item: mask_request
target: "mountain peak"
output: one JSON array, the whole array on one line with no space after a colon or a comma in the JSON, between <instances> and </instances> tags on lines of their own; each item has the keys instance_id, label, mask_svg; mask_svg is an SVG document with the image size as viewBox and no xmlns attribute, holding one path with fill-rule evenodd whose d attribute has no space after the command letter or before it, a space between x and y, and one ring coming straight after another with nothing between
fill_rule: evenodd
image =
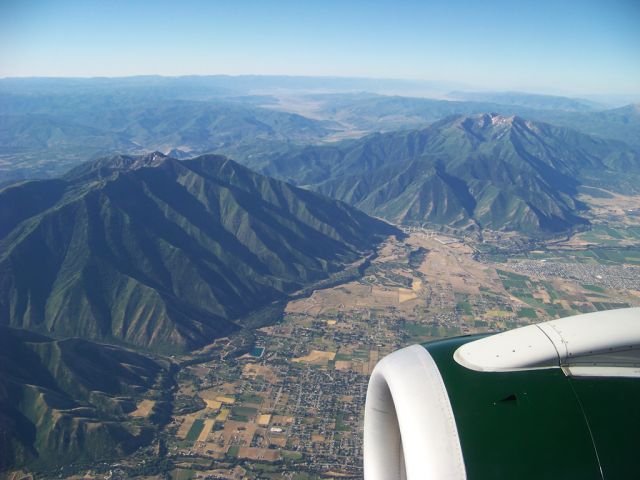
<instances>
[{"instance_id":1,"label":"mountain peak","mask_svg":"<svg viewBox=\"0 0 640 480\"><path fill-rule=\"evenodd\" d=\"M105 167L114 170L133 170L145 167L150 167L157 166L164 162L169 157L162 153L157 151L141 155L119 155L99 160L94 164L101 168Z\"/></svg>"},{"instance_id":2,"label":"mountain peak","mask_svg":"<svg viewBox=\"0 0 640 480\"><path fill-rule=\"evenodd\" d=\"M499 114L493 113L491 115L490 113L491 120L491 124L495 126L496 125L512 125L514 121L517 118L514 116L504 116Z\"/></svg>"},{"instance_id":3,"label":"mountain peak","mask_svg":"<svg viewBox=\"0 0 640 480\"><path fill-rule=\"evenodd\" d=\"M482 114L463 116L454 119L453 124L458 126L467 131L483 131L499 129L500 130L511 128L514 124L519 124L523 122L521 118L513 115L507 116L492 112Z\"/></svg>"},{"instance_id":4,"label":"mountain peak","mask_svg":"<svg viewBox=\"0 0 640 480\"><path fill-rule=\"evenodd\" d=\"M171 158L158 151L154 151L143 155L129 155L119 154L114 156L101 158L94 161L85 163L69 171L64 177L66 180L82 180L96 176L99 178L111 176L114 172L136 170L141 168L150 167L156 167L161 165Z\"/></svg>"}]
</instances>

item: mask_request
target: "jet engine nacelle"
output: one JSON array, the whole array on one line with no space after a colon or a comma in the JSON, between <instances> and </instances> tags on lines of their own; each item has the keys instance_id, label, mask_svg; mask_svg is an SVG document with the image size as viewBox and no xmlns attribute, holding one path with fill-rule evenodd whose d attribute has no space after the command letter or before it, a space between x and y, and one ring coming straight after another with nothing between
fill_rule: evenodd
<instances>
[{"instance_id":1,"label":"jet engine nacelle","mask_svg":"<svg viewBox=\"0 0 640 480\"><path fill-rule=\"evenodd\" d=\"M568 317L492 335L473 335L442 340L401 349L379 361L370 378L366 401L364 431L364 480L487 479L617 479L640 478L640 308L629 308Z\"/></svg>"}]
</instances>

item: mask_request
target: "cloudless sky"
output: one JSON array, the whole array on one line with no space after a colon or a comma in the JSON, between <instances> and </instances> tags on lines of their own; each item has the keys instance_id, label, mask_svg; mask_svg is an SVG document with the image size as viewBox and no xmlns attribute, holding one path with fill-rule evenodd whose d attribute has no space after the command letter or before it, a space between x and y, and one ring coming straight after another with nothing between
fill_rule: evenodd
<instances>
[{"instance_id":1,"label":"cloudless sky","mask_svg":"<svg viewBox=\"0 0 640 480\"><path fill-rule=\"evenodd\" d=\"M120 76L146 74L177 75L200 74L271 74L349 76L453 81L479 89L512 89L569 93L640 93L640 0L406 0L387 1L331 0L176 0L0 0L0 76Z\"/></svg>"}]
</instances>

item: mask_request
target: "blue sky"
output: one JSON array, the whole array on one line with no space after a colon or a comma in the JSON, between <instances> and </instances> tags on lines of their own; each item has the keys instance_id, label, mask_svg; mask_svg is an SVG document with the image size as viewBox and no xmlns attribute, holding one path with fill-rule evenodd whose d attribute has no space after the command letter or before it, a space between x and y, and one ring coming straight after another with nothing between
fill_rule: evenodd
<instances>
[{"instance_id":1,"label":"blue sky","mask_svg":"<svg viewBox=\"0 0 640 480\"><path fill-rule=\"evenodd\" d=\"M119 76L143 74L181 75L194 74L274 74L348 76L455 81L479 89L512 89L566 93L640 93L640 0L588 0L432 1L234 0L185 0L172 2L160 0L0 0L0 76Z\"/></svg>"}]
</instances>

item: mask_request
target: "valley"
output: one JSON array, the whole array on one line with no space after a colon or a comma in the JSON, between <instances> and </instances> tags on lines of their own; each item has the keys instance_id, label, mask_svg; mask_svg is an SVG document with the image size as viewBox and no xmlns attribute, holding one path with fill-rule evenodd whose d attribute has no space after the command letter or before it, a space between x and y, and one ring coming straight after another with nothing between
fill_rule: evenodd
<instances>
[{"instance_id":1,"label":"valley","mask_svg":"<svg viewBox=\"0 0 640 480\"><path fill-rule=\"evenodd\" d=\"M0 1L0 480L625 480L638 477L637 436L640 425L640 1L384 1L370 2L232 1Z\"/></svg>"},{"instance_id":2,"label":"valley","mask_svg":"<svg viewBox=\"0 0 640 480\"><path fill-rule=\"evenodd\" d=\"M592 311L640 305L640 263L633 252L640 242L612 234L626 229L613 214L594 226L594 232L612 232L607 258L593 257L593 245L588 246L590 233L578 234L568 240L533 244L507 256L500 252L517 244L512 237L482 243L472 237L457 237L430 230L406 228L407 237L391 236L378 249L378 254L360 279L313 291L310 295L289 302L279 322L251 332L220 339L192 355L173 358L181 365L172 419L159 436L163 454L155 460L157 468L169 468L171 478L277 479L362 478L362 416L368 377L376 362L385 355L406 345L454 335L496 331L558 317ZM150 458L145 450L109 468L126 476L139 471L139 460ZM108 478L95 469L91 469L93 478Z\"/></svg>"},{"instance_id":3,"label":"valley","mask_svg":"<svg viewBox=\"0 0 640 480\"><path fill-rule=\"evenodd\" d=\"M613 238L608 259L589 256L594 244L588 245L589 233L575 235L567 241L532 246L511 257L482 253L489 248L512 247L512 239L486 246L469 237L455 237L428 230L407 229L407 238L390 237L378 250L378 255L361 279L315 291L310 296L289 302L280 323L255 330L252 343L258 350L246 346L234 356L231 339L220 339L212 349L212 360L185 368L179 376L180 392L185 398L204 399L194 412L176 416L166 431L168 455L175 463L174 478L280 478L303 479L326 478L362 478L362 416L368 377L376 362L386 354L410 344L453 335L495 331L573 314L629 306L640 306L640 260L624 253L640 246L640 239ZM623 231L629 226L614 214L600 217L593 230ZM631 203L637 199L625 197Z\"/></svg>"}]
</instances>

